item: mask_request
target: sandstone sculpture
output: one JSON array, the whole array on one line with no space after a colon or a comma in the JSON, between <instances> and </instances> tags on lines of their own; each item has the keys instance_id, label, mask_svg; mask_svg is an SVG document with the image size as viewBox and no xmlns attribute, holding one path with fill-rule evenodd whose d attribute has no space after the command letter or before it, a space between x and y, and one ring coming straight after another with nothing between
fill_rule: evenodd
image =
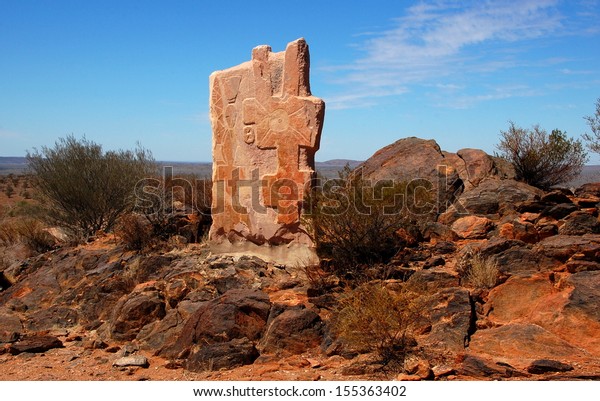
<instances>
[{"instance_id":1,"label":"sandstone sculpture","mask_svg":"<svg viewBox=\"0 0 600 401\"><path fill-rule=\"evenodd\" d=\"M272 53L270 47L265 45L253 48L252 60L231 68L213 73L210 77L210 113L213 132L213 197L212 212L213 222L209 237L215 243L231 243L250 242L260 245L298 244L312 245L300 222L300 211L305 191L314 175L314 154L318 150L324 115L325 106L322 100L311 95L309 81L309 50L304 38L288 44L284 52Z\"/></svg>"}]
</instances>

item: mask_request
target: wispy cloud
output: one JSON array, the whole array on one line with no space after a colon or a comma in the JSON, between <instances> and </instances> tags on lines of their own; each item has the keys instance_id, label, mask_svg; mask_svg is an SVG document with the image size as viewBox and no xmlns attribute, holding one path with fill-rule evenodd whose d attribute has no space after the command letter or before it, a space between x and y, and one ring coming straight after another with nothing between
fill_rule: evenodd
<instances>
[{"instance_id":1,"label":"wispy cloud","mask_svg":"<svg viewBox=\"0 0 600 401\"><path fill-rule=\"evenodd\" d=\"M338 76L338 82L351 89L334 97L333 107L338 109L372 104L377 98L406 92L414 85L430 84L448 88L459 89L464 84L456 82L468 80L469 74L487 74L521 67L532 61L525 61L526 42L559 34L564 30L564 20L559 11L558 0L476 1L439 0L419 3L407 9L402 17L393 20L394 26L390 29L377 33L369 32L368 37L358 44L363 53L362 57L347 65L328 68ZM527 88L516 91L497 91L471 96L463 104L467 107L475 102L514 96L529 92Z\"/></svg>"}]
</instances>

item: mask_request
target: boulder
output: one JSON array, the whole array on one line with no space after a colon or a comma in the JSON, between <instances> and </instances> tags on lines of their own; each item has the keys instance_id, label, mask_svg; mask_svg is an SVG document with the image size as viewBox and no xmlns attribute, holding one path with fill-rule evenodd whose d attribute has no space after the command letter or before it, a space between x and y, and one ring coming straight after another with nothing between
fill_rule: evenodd
<instances>
[{"instance_id":1,"label":"boulder","mask_svg":"<svg viewBox=\"0 0 600 401\"><path fill-rule=\"evenodd\" d=\"M600 197L600 182L595 182L597 183L587 183L578 188L574 191L575 195L576 196L580 198L589 197Z\"/></svg>"},{"instance_id":2,"label":"boulder","mask_svg":"<svg viewBox=\"0 0 600 401\"><path fill-rule=\"evenodd\" d=\"M414 137L401 139L379 150L357 168L363 174L363 178L371 181L373 185L378 181L391 180L398 182L409 182L415 180L424 180L431 188L430 193L440 202L440 207L444 207L452 202L462 191L463 184L455 165L456 159L450 160L444 154L437 143L433 140L426 140Z\"/></svg>"},{"instance_id":3,"label":"boulder","mask_svg":"<svg viewBox=\"0 0 600 401\"><path fill-rule=\"evenodd\" d=\"M483 179L496 174L496 166L492 157L480 149L468 149L462 149L457 152L458 157L463 160L465 166L466 176L460 176L464 183L469 183L471 187L476 187Z\"/></svg>"},{"instance_id":4,"label":"boulder","mask_svg":"<svg viewBox=\"0 0 600 401\"><path fill-rule=\"evenodd\" d=\"M426 316L431 325L430 332L423 336L419 343L426 344L435 349L440 349L457 351L461 351L468 344L470 336L472 332L472 308L468 291L461 288L447 288L439 291L429 297L420 305L422 314Z\"/></svg>"},{"instance_id":5,"label":"boulder","mask_svg":"<svg viewBox=\"0 0 600 401\"><path fill-rule=\"evenodd\" d=\"M57 337L48 335L37 335L29 335L16 342L9 345L8 351L13 355L27 352L30 353L42 353L54 348L63 348L63 344Z\"/></svg>"},{"instance_id":6,"label":"boulder","mask_svg":"<svg viewBox=\"0 0 600 401\"><path fill-rule=\"evenodd\" d=\"M532 362L530 366L527 367L527 371L532 374L543 374L551 372L564 372L571 371L574 369L571 365L558 361L547 359L540 359Z\"/></svg>"},{"instance_id":7,"label":"boulder","mask_svg":"<svg viewBox=\"0 0 600 401\"><path fill-rule=\"evenodd\" d=\"M179 336L174 344L166 346L160 353L170 357L175 357L190 350L197 344L211 344L230 341L236 339L246 338L251 341L259 340L266 327L271 305L268 295L259 290L236 289L228 291L219 297L202 304L195 313L188 318Z\"/></svg>"},{"instance_id":8,"label":"boulder","mask_svg":"<svg viewBox=\"0 0 600 401\"><path fill-rule=\"evenodd\" d=\"M471 216L467 216L458 219L453 223L451 227L458 237L464 239L478 239L485 238L494 227L493 221L485 217Z\"/></svg>"},{"instance_id":9,"label":"boulder","mask_svg":"<svg viewBox=\"0 0 600 401\"><path fill-rule=\"evenodd\" d=\"M567 235L578 236L588 234L596 234L600 233L600 223L597 217L591 214L582 211L580 212L574 212L564 219L564 225L561 226L558 231L560 235Z\"/></svg>"},{"instance_id":10,"label":"boulder","mask_svg":"<svg viewBox=\"0 0 600 401\"><path fill-rule=\"evenodd\" d=\"M111 335L115 340L126 341L133 340L144 326L150 323L163 318L166 314L166 304L163 294L155 290L148 290L150 291L135 292L125 297L117 306L112 320L110 326Z\"/></svg>"},{"instance_id":11,"label":"boulder","mask_svg":"<svg viewBox=\"0 0 600 401\"><path fill-rule=\"evenodd\" d=\"M561 262L566 262L572 256L577 253L582 253L590 258L594 258L600 251L600 235L596 234L589 234L581 236L557 235L544 239L534 246L533 250L537 253L544 256L555 259Z\"/></svg>"},{"instance_id":12,"label":"boulder","mask_svg":"<svg viewBox=\"0 0 600 401\"><path fill-rule=\"evenodd\" d=\"M472 214L482 216L494 215L507 213L508 211L515 210L520 202L530 202L538 199L544 193L538 189L518 181L507 179L502 180L494 177L488 177L481 181L478 186L462 193L448 211L439 216L438 221L445 224L450 224L466 214Z\"/></svg>"},{"instance_id":13,"label":"boulder","mask_svg":"<svg viewBox=\"0 0 600 401\"><path fill-rule=\"evenodd\" d=\"M469 353L513 366L517 369L525 370L534 361L540 359L554 359L563 360L584 359L588 356L584 351L538 325L526 323L512 323L499 327L482 330L478 330L471 338Z\"/></svg>"},{"instance_id":14,"label":"boulder","mask_svg":"<svg viewBox=\"0 0 600 401\"><path fill-rule=\"evenodd\" d=\"M302 308L292 308L286 310L273 319L269 324L258 346L261 354L269 353L284 356L300 354L321 344L323 339L323 324L319 315L310 309Z\"/></svg>"},{"instance_id":15,"label":"boulder","mask_svg":"<svg viewBox=\"0 0 600 401\"><path fill-rule=\"evenodd\" d=\"M148 359L144 356L140 355L129 355L131 356L126 356L119 358L113 362L113 366L118 367L127 367L131 366L138 367L147 368L149 367L149 363Z\"/></svg>"},{"instance_id":16,"label":"boulder","mask_svg":"<svg viewBox=\"0 0 600 401\"><path fill-rule=\"evenodd\" d=\"M226 369L230 369L241 366L251 364L258 358L259 354L253 343L245 337L243 338L237 338L230 341L205 345L201 347L190 355L184 363L185 369L195 372L199 372Z\"/></svg>"},{"instance_id":17,"label":"boulder","mask_svg":"<svg viewBox=\"0 0 600 401\"><path fill-rule=\"evenodd\" d=\"M20 337L23 331L23 327L19 317L15 315L11 312L3 308L0 311L0 343L11 343L17 341Z\"/></svg>"}]
</instances>

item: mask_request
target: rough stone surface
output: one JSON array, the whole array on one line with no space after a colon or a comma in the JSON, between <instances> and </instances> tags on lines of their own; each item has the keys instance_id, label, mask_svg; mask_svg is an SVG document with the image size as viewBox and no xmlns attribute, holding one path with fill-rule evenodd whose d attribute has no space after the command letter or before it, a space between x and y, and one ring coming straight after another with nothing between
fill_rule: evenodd
<instances>
[{"instance_id":1,"label":"rough stone surface","mask_svg":"<svg viewBox=\"0 0 600 401\"><path fill-rule=\"evenodd\" d=\"M23 327L19 317L11 313L3 308L4 309L0 309L0 343L8 343L15 342L20 336L23 331Z\"/></svg>"},{"instance_id":2,"label":"rough stone surface","mask_svg":"<svg viewBox=\"0 0 600 401\"><path fill-rule=\"evenodd\" d=\"M113 338L120 340L130 340L134 339L145 325L157 320L162 319L166 314L164 296L158 291L145 291L138 293L133 293L125 297L117 306L115 312L115 317L111 329L111 334Z\"/></svg>"},{"instance_id":3,"label":"rough stone surface","mask_svg":"<svg viewBox=\"0 0 600 401\"><path fill-rule=\"evenodd\" d=\"M192 353L187 359L185 363L186 369L195 372L230 369L240 366L251 364L258 358L259 354L253 343L246 338L241 338L222 343L210 344L202 347L197 351Z\"/></svg>"},{"instance_id":4,"label":"rough stone surface","mask_svg":"<svg viewBox=\"0 0 600 401\"><path fill-rule=\"evenodd\" d=\"M534 360L527 369L528 372L534 374L542 374L550 372L565 372L570 371L574 369L571 365L558 361L546 359Z\"/></svg>"},{"instance_id":5,"label":"rough stone surface","mask_svg":"<svg viewBox=\"0 0 600 401\"><path fill-rule=\"evenodd\" d=\"M474 216L467 216L459 219L452 224L452 230L456 233L459 238L466 239L478 239L485 238L490 230L494 227L493 223L489 218Z\"/></svg>"},{"instance_id":6,"label":"rough stone surface","mask_svg":"<svg viewBox=\"0 0 600 401\"><path fill-rule=\"evenodd\" d=\"M260 353L271 353L279 355L289 355L300 354L321 344L323 340L323 325L321 319L318 314L309 309L300 309L296 308L286 310L273 319L264 334L259 346Z\"/></svg>"},{"instance_id":7,"label":"rough stone surface","mask_svg":"<svg viewBox=\"0 0 600 401\"><path fill-rule=\"evenodd\" d=\"M146 368L149 367L149 363L148 359L144 356L138 355L131 355L129 356L121 357L113 362L113 366L118 367L125 367L134 366Z\"/></svg>"},{"instance_id":8,"label":"rough stone surface","mask_svg":"<svg viewBox=\"0 0 600 401\"><path fill-rule=\"evenodd\" d=\"M214 300L204 303L186 322L179 337L173 345L168 347L162 353L168 356L173 357L190 350L197 344L211 344L230 341L235 339L246 338L253 341L260 338L266 326L271 306L268 295L258 290L244 290L238 289L229 291Z\"/></svg>"},{"instance_id":9,"label":"rough stone surface","mask_svg":"<svg viewBox=\"0 0 600 401\"><path fill-rule=\"evenodd\" d=\"M48 335L32 335L26 337L15 343L9 345L9 352L14 355L26 352L33 353L42 353L54 348L62 348L63 346L62 342L57 337Z\"/></svg>"},{"instance_id":10,"label":"rough stone surface","mask_svg":"<svg viewBox=\"0 0 600 401\"><path fill-rule=\"evenodd\" d=\"M300 224L299 214L305 188L314 175L314 153L318 150L324 115L325 106L322 100L311 95L309 81L309 50L303 38L288 44L285 52L272 53L269 46L258 46L252 50L252 60L226 70L214 72L210 77L210 112L213 131L213 205L210 238L216 242L230 242L249 241L260 245L265 244L298 243L311 244Z\"/></svg>"}]
</instances>

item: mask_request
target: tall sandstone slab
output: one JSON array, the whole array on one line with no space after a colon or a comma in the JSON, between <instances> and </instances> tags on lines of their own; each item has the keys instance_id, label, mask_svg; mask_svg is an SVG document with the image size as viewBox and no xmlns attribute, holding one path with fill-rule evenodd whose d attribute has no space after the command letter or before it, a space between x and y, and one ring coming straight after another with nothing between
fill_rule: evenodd
<instances>
[{"instance_id":1,"label":"tall sandstone slab","mask_svg":"<svg viewBox=\"0 0 600 401\"><path fill-rule=\"evenodd\" d=\"M225 246L246 244L311 246L311 240L301 225L300 216L303 197L314 175L314 154L318 150L324 117L325 105L322 100L311 95L309 80L309 50L304 38L288 44L284 52L273 53L270 47L265 45L253 48L251 60L234 67L212 73L210 77L210 114L213 132L213 221L210 232L211 243Z\"/></svg>"}]
</instances>

